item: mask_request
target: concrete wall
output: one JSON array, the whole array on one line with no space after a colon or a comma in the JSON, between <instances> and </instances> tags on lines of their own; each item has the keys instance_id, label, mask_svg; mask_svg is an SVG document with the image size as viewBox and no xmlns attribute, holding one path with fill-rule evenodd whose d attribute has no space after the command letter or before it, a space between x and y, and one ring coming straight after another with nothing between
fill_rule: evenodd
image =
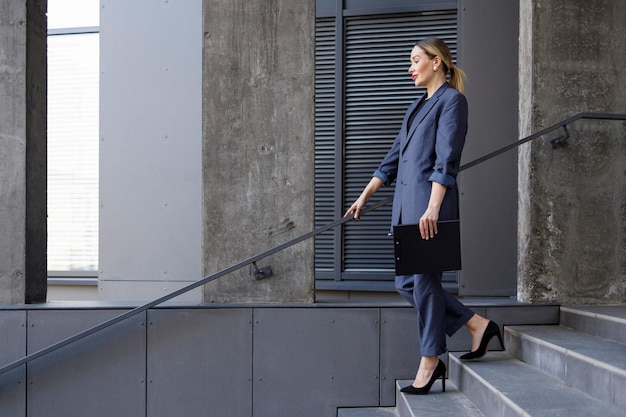
<instances>
[{"instance_id":1,"label":"concrete wall","mask_svg":"<svg viewBox=\"0 0 626 417\"><path fill-rule=\"evenodd\" d=\"M11 0L0 3L0 303L29 303L44 302L46 298L47 257L46 252L46 159L47 155L46 140L46 1Z\"/></svg>"},{"instance_id":2,"label":"concrete wall","mask_svg":"<svg viewBox=\"0 0 626 417\"><path fill-rule=\"evenodd\" d=\"M570 138L566 147L551 150L548 137L525 146L519 153L519 234L518 299L525 301L558 301L568 304L626 303L626 126L624 122L579 121L569 126ZM520 134L525 136L580 112L624 113L626 106L626 54L626 3L620 0L580 0L564 2L556 0L521 0L520 8Z\"/></svg>"},{"instance_id":3,"label":"concrete wall","mask_svg":"<svg viewBox=\"0 0 626 417\"><path fill-rule=\"evenodd\" d=\"M100 86L100 159L99 298L103 300L147 300L157 298L201 278L202 271L201 110L202 1L102 0L100 14L101 71ZM201 290L197 290L180 297L187 301L201 301Z\"/></svg>"},{"instance_id":4,"label":"concrete wall","mask_svg":"<svg viewBox=\"0 0 626 417\"><path fill-rule=\"evenodd\" d=\"M289 0L253 1L204 0L203 113L204 271L208 275L309 231L313 229L314 115L314 30L315 17L313 1L295 2ZM288 302L313 300L313 243L311 239L260 262L258 266L271 265L275 276L255 282L252 268L247 268L206 286L204 298L207 302L253 301Z\"/></svg>"}]
</instances>

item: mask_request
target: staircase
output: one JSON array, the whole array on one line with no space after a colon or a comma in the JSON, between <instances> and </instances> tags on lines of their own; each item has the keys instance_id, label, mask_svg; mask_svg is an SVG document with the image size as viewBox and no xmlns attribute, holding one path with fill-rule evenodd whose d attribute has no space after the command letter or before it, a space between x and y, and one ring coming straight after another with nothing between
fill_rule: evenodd
<instances>
[{"instance_id":1,"label":"staircase","mask_svg":"<svg viewBox=\"0 0 626 417\"><path fill-rule=\"evenodd\" d=\"M507 326L504 330L505 352L488 352L484 358L471 362L461 362L457 353L449 353L446 393L441 393L441 381L436 382L428 396L407 396L399 392L399 387L409 385L413 381L398 381L396 389L396 408L355 408L338 410L338 417L381 417L448 416L471 417L520 416L527 417L626 416L626 306L560 307L560 325Z\"/></svg>"}]
</instances>

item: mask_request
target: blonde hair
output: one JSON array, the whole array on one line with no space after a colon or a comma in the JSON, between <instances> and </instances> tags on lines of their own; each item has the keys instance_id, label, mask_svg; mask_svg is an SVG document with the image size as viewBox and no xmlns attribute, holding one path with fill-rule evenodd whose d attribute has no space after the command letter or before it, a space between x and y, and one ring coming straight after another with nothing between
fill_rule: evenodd
<instances>
[{"instance_id":1,"label":"blonde hair","mask_svg":"<svg viewBox=\"0 0 626 417\"><path fill-rule=\"evenodd\" d=\"M428 55L430 59L434 59L438 55L443 63L444 73L450 77L449 83L452 87L464 94L464 82L466 76L463 70L453 64L450 49L441 39L430 37L416 42L415 45L424 51Z\"/></svg>"}]
</instances>

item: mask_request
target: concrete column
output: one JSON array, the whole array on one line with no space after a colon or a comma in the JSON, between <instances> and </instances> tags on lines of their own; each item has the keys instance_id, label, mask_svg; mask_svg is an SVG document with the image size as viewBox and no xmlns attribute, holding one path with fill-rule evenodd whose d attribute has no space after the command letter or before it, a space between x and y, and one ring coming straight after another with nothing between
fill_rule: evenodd
<instances>
[{"instance_id":1,"label":"concrete column","mask_svg":"<svg viewBox=\"0 0 626 417\"><path fill-rule=\"evenodd\" d=\"M208 275L309 231L313 229L314 173L314 48L315 2L283 0L204 0L203 115L204 271ZM204 296L205 302L309 302L313 300L314 278L314 241L308 240L258 263L260 267L270 264L275 275L260 281L255 281L253 268L245 268L206 286Z\"/></svg>"},{"instance_id":2,"label":"concrete column","mask_svg":"<svg viewBox=\"0 0 626 417\"><path fill-rule=\"evenodd\" d=\"M0 303L10 303L15 304L45 302L47 289L46 222L46 96L46 46L47 40L46 1L4 0L0 4Z\"/></svg>"},{"instance_id":3,"label":"concrete column","mask_svg":"<svg viewBox=\"0 0 626 417\"><path fill-rule=\"evenodd\" d=\"M579 121L568 127L571 136L566 146L553 150L548 140L563 133L559 132L524 146L519 153L519 232L518 299L529 302L558 301L567 304L602 304L626 302L626 128L624 122L606 121ZM626 4L621 0L521 0L520 8L520 136L524 137L579 112L623 113L626 108L626 54Z\"/></svg>"}]
</instances>

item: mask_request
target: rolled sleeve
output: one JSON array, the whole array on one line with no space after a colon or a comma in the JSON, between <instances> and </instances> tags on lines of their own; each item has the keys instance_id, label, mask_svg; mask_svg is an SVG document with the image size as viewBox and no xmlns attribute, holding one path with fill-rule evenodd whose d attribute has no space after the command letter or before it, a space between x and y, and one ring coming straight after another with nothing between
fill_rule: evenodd
<instances>
[{"instance_id":1,"label":"rolled sleeve","mask_svg":"<svg viewBox=\"0 0 626 417\"><path fill-rule=\"evenodd\" d=\"M388 176L379 170L376 170L373 174L372 176L378 178L382 181L384 185L389 186L391 182Z\"/></svg>"},{"instance_id":2,"label":"rolled sleeve","mask_svg":"<svg viewBox=\"0 0 626 417\"><path fill-rule=\"evenodd\" d=\"M432 182L436 182L441 184L446 187L449 188L455 185L456 183L456 179L454 176L448 175L443 174L438 172L433 172L430 176L428 180Z\"/></svg>"},{"instance_id":3,"label":"rolled sleeve","mask_svg":"<svg viewBox=\"0 0 626 417\"><path fill-rule=\"evenodd\" d=\"M464 146L465 138L467 131L467 102L464 96L459 93L453 98L449 100L443 109L439 119L435 149L436 156L433 171L429 177L430 181L438 182L448 188L452 187L456 185L456 177L458 172L462 150Z\"/></svg>"},{"instance_id":4,"label":"rolled sleeve","mask_svg":"<svg viewBox=\"0 0 626 417\"><path fill-rule=\"evenodd\" d=\"M400 149L401 136L398 134L391 148L383 159L374 173L373 176L382 180L384 185L387 186L391 185L397 176L398 168L398 164Z\"/></svg>"}]
</instances>

